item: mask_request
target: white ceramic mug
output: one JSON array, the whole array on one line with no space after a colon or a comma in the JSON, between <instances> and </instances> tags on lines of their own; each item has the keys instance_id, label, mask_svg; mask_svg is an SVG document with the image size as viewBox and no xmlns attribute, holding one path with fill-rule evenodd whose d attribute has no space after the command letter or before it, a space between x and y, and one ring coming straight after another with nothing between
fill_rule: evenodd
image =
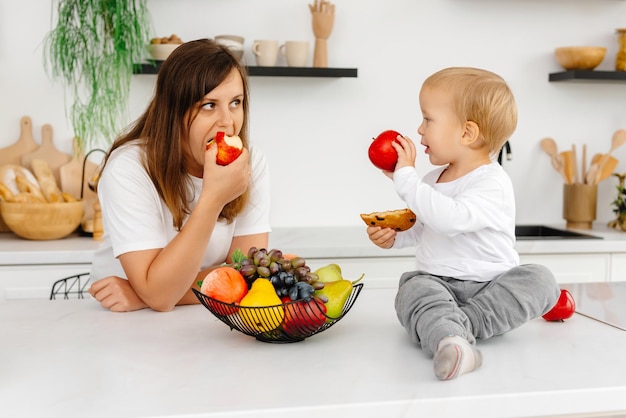
<instances>
[{"instance_id":1,"label":"white ceramic mug","mask_svg":"<svg viewBox=\"0 0 626 418\"><path fill-rule=\"evenodd\" d=\"M279 50L282 55L286 57L287 65L291 67L303 67L307 66L308 57L309 53L309 41L287 41L282 45Z\"/></svg>"},{"instance_id":2,"label":"white ceramic mug","mask_svg":"<svg viewBox=\"0 0 626 418\"><path fill-rule=\"evenodd\" d=\"M262 66L271 67L276 66L278 55L279 48L278 41L274 40L255 40L252 47L252 51L255 56L256 60L258 66Z\"/></svg>"},{"instance_id":3,"label":"white ceramic mug","mask_svg":"<svg viewBox=\"0 0 626 418\"><path fill-rule=\"evenodd\" d=\"M216 42L225 46L229 48L234 55L240 60L243 56L244 38L240 36L234 35L219 35L214 38Z\"/></svg>"}]
</instances>

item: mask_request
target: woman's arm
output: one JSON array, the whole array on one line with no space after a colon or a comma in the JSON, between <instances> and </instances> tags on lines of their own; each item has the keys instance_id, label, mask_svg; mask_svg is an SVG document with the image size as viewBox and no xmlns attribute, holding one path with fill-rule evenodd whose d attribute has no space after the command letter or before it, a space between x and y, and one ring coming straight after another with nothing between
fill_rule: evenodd
<instances>
[{"instance_id":1,"label":"woman's arm","mask_svg":"<svg viewBox=\"0 0 626 418\"><path fill-rule=\"evenodd\" d=\"M197 278L205 252L221 211L226 204L241 195L249 185L249 155L246 149L239 158L227 166L218 166L215 162L216 147L212 147L206 153L202 189L196 205L178 234L163 248L128 252L118 257L132 287L140 298L151 308L158 311L169 311L187 295Z\"/></svg>"},{"instance_id":2,"label":"woman's arm","mask_svg":"<svg viewBox=\"0 0 626 418\"><path fill-rule=\"evenodd\" d=\"M96 281L89 289L89 293L100 302L103 307L115 312L127 312L142 309L149 307L137 294L128 280L113 276ZM239 249L246 254L250 247L254 246L258 248L267 248L269 237L268 233L258 234L234 237L229 251L229 255L225 262L230 263L233 261L231 255L235 249ZM199 272L190 288L176 304L178 305L196 304L200 302L191 289L199 290L197 282L201 280L212 270L219 266L213 266ZM152 256L145 254L149 258Z\"/></svg>"}]
</instances>

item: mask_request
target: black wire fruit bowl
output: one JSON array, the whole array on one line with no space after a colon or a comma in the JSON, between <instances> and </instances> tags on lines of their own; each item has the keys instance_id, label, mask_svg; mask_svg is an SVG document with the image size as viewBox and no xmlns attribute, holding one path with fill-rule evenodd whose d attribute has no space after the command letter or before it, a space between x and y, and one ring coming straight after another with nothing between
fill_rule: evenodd
<instances>
[{"instance_id":1,"label":"black wire fruit bowl","mask_svg":"<svg viewBox=\"0 0 626 418\"><path fill-rule=\"evenodd\" d=\"M330 317L325 313L320 301L314 297L307 301L302 299L271 306L258 307L240 306L236 304L225 303L205 295L194 288L194 293L201 303L215 316L229 327L247 335L255 337L259 341L271 343L288 343L302 341L307 338L325 331L346 316L356 301L363 287L362 283L356 283L353 288L344 305L340 315L336 317Z\"/></svg>"}]
</instances>

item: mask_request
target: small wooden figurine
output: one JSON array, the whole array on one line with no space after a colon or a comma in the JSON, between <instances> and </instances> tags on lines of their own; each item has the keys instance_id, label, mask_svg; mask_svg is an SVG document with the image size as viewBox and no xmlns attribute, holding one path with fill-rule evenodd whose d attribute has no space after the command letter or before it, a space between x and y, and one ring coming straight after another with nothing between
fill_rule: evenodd
<instances>
[{"instance_id":1,"label":"small wooden figurine","mask_svg":"<svg viewBox=\"0 0 626 418\"><path fill-rule=\"evenodd\" d=\"M333 30L335 5L326 0L315 0L314 5L309 5L312 15L312 24L315 40L313 67L322 68L328 67L327 46L327 40Z\"/></svg>"}]
</instances>

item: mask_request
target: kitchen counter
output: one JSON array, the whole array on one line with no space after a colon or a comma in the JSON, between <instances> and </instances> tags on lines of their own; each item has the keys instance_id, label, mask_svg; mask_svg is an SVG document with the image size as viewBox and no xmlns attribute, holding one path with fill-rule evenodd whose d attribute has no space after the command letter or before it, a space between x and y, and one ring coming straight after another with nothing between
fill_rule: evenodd
<instances>
[{"instance_id":1,"label":"kitchen counter","mask_svg":"<svg viewBox=\"0 0 626 418\"><path fill-rule=\"evenodd\" d=\"M384 250L373 245L368 239L364 227L315 227L275 228L270 235L270 248L277 248L309 258L361 258L384 257L405 257L415 254L412 248L397 250ZM100 244L89 237L71 236L65 239L48 241L34 241L21 239L11 233L1 233L0 238L0 265L90 263L95 249ZM622 232L602 226L598 226L591 230L581 232L604 237L602 240L595 239L521 240L516 243L516 248L520 254L583 253L626 253L626 232Z\"/></svg>"},{"instance_id":2,"label":"kitchen counter","mask_svg":"<svg viewBox=\"0 0 626 418\"><path fill-rule=\"evenodd\" d=\"M481 369L452 381L437 381L432 370L432 360L413 344L398 323L393 308L394 289L365 289L348 315L330 329L305 341L289 344L266 344L232 330L216 319L201 305L178 307L166 314L147 310L121 314L106 311L91 299L46 301L25 300L0 302L0 403L3 416L18 417L262 417L460 417L524 417L626 412L625 356L626 332L577 314L563 323L536 319L507 334L477 344L485 359Z\"/></svg>"}]
</instances>

